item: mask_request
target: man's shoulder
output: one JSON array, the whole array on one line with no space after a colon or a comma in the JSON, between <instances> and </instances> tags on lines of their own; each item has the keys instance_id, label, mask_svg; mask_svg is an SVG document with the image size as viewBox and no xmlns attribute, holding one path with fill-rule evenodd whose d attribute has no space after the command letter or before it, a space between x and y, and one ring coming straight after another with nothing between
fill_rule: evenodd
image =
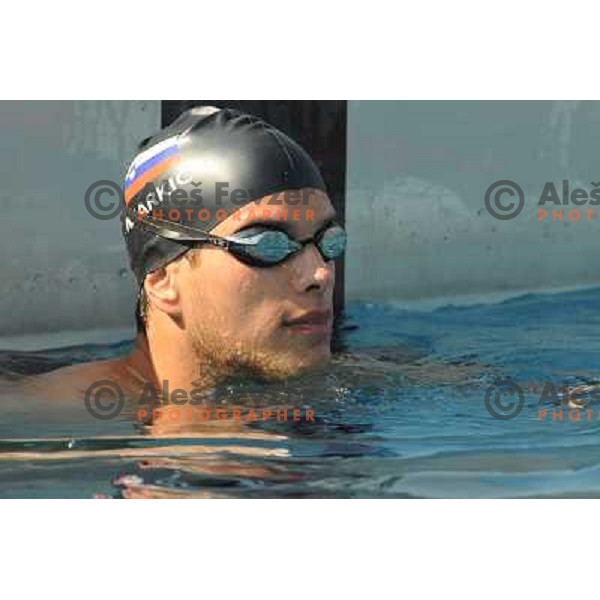
<instances>
[{"instance_id":1,"label":"man's shoulder","mask_svg":"<svg viewBox=\"0 0 600 600\"><path fill-rule=\"evenodd\" d=\"M80 399L92 386L96 386L109 382L114 385L122 386L126 384L127 376L126 361L122 357L67 366L46 373L28 377L23 382L28 391L37 395L42 395L48 399Z\"/></svg>"}]
</instances>

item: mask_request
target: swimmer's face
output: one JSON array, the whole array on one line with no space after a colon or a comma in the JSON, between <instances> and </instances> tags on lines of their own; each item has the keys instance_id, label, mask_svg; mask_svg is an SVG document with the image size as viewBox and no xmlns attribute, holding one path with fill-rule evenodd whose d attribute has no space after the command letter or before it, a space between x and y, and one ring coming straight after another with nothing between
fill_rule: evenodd
<instances>
[{"instance_id":1,"label":"swimmer's face","mask_svg":"<svg viewBox=\"0 0 600 600\"><path fill-rule=\"evenodd\" d=\"M323 367L330 358L330 350L335 272L334 261L325 262L313 244L309 244L279 265L263 268L246 265L226 250L207 245L193 250L192 262L178 273L185 327L201 362L209 360L231 371L244 371L267 378L281 378ZM305 189L302 196L305 200L293 206L284 202L280 205L270 204L271 195L258 202L246 205L217 225L210 233L220 236L228 236L252 227L284 229L293 239L302 241L310 238L335 217L335 212L327 195L321 191Z\"/></svg>"}]
</instances>

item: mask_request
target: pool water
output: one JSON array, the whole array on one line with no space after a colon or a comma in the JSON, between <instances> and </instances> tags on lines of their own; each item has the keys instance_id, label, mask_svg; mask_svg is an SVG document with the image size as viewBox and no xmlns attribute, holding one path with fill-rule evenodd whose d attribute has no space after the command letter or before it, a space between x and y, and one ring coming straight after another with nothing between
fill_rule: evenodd
<instances>
[{"instance_id":1,"label":"pool water","mask_svg":"<svg viewBox=\"0 0 600 600\"><path fill-rule=\"evenodd\" d=\"M130 410L109 421L70 417L69 406L33 405L25 398L7 397L0 408L0 496L21 498L162 497L264 498L269 497L379 497L383 498L588 497L600 496L600 421L597 408L575 421L575 416L551 403L540 404L540 391L547 382L573 384L600 381L597 359L600 351L600 289L561 293L526 295L493 304L447 306L433 310L411 310L388 304L350 304L336 336L337 356L328 372L280 384L235 383L216 391L220 403L254 407L288 405L314 410L314 422L266 420L231 428L214 423L155 431L141 426ZM78 347L32 354L1 352L0 373L14 380L17 373L44 371L60 365L119 355L129 350L130 341L110 345ZM484 401L488 387L508 378L524 389L525 403L520 414L510 419L493 418ZM548 417L540 418L540 408L547 409Z\"/></svg>"}]
</instances>

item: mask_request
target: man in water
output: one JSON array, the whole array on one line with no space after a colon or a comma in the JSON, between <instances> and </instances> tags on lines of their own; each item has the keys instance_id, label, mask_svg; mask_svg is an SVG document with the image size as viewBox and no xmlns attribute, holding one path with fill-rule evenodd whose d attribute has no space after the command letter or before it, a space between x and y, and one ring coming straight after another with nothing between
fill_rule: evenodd
<instances>
[{"instance_id":1,"label":"man in water","mask_svg":"<svg viewBox=\"0 0 600 600\"><path fill-rule=\"evenodd\" d=\"M148 411L145 433L157 437L214 437L220 444L176 446L175 458L163 446L103 449L103 456L146 457L141 470L174 469L202 476L252 477L288 482L301 475L280 466L236 460L236 456L252 457L287 456L284 432L260 431L232 418L207 422L188 418L184 402L179 418L173 420L182 405L160 406L158 416L148 404L136 402L148 382L161 391L166 380L170 391L200 389L210 391L233 379L284 382L283 386L238 386L234 399L224 393L227 408L251 406L270 409L298 408L314 401L330 406L346 388L310 378L279 392L289 378L321 369L329 376L335 260L345 251L346 236L339 224L318 168L302 148L287 136L260 119L233 110L202 107L185 112L174 124L144 142L128 169L124 189L126 208L122 216L122 230L138 287L137 315L138 331L133 351L124 357L62 368L26 382L37 402L25 402L22 390L11 395L15 411L20 411L20 432L28 428L39 437L39 425L58 423L61 435L68 431L86 432L91 422L92 432L105 431L104 423L91 420L88 403L80 401L95 383L114 384L131 400L123 414L140 423L139 410ZM403 373L396 356L366 360L363 352L345 365L344 383L356 376L358 384L390 386L389 376ZM161 496L169 492L162 486L144 486L137 475L116 480L126 497ZM109 430L112 436L131 436L129 420L114 420ZM78 456L71 446L52 458L72 458ZM221 401L208 394L204 406ZM111 413L111 398L99 398Z\"/></svg>"},{"instance_id":2,"label":"man in water","mask_svg":"<svg viewBox=\"0 0 600 600\"><path fill-rule=\"evenodd\" d=\"M208 387L233 377L245 376L261 380L281 380L325 367L330 359L335 261L345 250L346 234L339 224L319 170L305 151L285 134L257 117L229 109L198 107L183 113L173 124L145 141L128 169L124 187L126 208L122 216L122 230L139 290L137 311L138 333L134 350L123 358L63 368L43 378L46 384L55 380L63 392L66 385L74 385L81 391L98 379L112 380L128 391L150 380L160 388L161 382L168 379L170 389L188 389L200 385Z\"/></svg>"}]
</instances>

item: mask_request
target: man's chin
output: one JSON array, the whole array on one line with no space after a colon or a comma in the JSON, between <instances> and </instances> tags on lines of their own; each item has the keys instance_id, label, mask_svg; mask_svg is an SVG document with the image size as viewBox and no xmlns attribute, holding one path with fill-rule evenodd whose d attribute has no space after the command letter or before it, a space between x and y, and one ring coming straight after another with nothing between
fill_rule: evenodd
<instances>
[{"instance_id":1,"label":"man's chin","mask_svg":"<svg viewBox=\"0 0 600 600\"><path fill-rule=\"evenodd\" d=\"M321 352L317 352L303 353L297 356L288 356L283 361L280 355L277 360L272 361L267 369L262 370L263 379L270 381L280 381L308 375L326 370L331 360L331 353L329 347Z\"/></svg>"},{"instance_id":2,"label":"man's chin","mask_svg":"<svg viewBox=\"0 0 600 600\"><path fill-rule=\"evenodd\" d=\"M296 375L303 375L311 373L316 373L325 370L329 365L331 358L331 353L329 347L319 352L311 352L309 356L302 357L296 364Z\"/></svg>"}]
</instances>

